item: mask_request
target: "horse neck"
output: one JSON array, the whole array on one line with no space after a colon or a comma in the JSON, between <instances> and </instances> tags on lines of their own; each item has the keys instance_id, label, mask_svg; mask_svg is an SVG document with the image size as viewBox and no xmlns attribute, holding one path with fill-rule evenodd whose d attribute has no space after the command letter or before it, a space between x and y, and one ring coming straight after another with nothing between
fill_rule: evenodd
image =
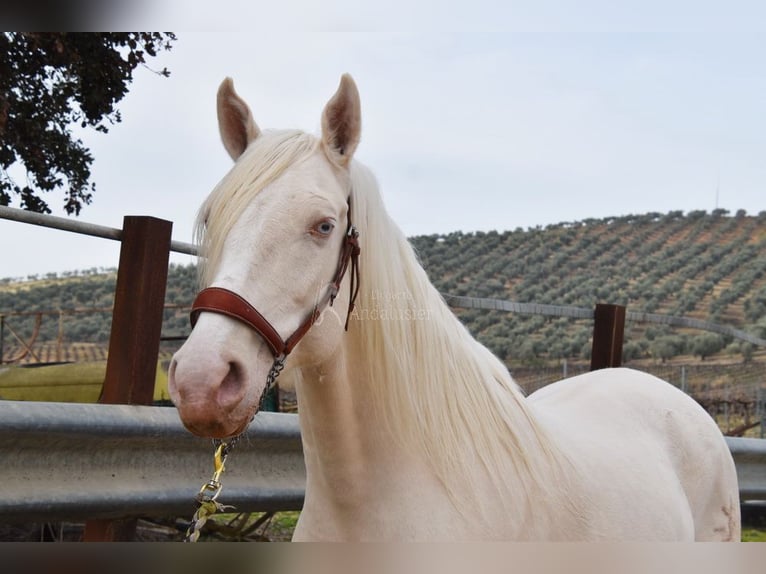
<instances>
[{"instance_id":1,"label":"horse neck","mask_svg":"<svg viewBox=\"0 0 766 574\"><path fill-rule=\"evenodd\" d=\"M343 344L336 355L328 360L302 367L296 383L301 430L305 451L310 454L306 459L307 465L316 465L324 477L333 472L338 475L335 479L346 480L342 477L352 476L359 465L372 464L381 451L379 438L374 431L374 421L377 417L369 387L359 380L353 361L349 361L350 352L347 345Z\"/></svg>"},{"instance_id":2,"label":"horse neck","mask_svg":"<svg viewBox=\"0 0 766 574\"><path fill-rule=\"evenodd\" d=\"M359 312L353 316L348 330L335 357L301 370L301 380L296 382L306 464L312 500L321 499L335 507L347 507L389 491L394 483L400 496L407 489L447 498L462 518L490 522L500 515L529 516L532 501L542 496L558 501L563 475L522 396L500 363L470 337L433 289L420 290L423 297L413 295L411 299L390 299L430 313L419 321L411 315L385 317L364 312L366 297L360 297ZM385 340L386 326L399 325L409 337Z\"/></svg>"}]
</instances>

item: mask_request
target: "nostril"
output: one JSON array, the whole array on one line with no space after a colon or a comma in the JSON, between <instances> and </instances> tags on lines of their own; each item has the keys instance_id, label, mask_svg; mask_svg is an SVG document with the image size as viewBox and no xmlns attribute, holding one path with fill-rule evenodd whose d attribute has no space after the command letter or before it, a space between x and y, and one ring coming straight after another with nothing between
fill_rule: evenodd
<instances>
[{"instance_id":1,"label":"nostril","mask_svg":"<svg viewBox=\"0 0 766 574\"><path fill-rule=\"evenodd\" d=\"M227 373L221 382L218 393L218 403L222 406L233 406L240 402L243 398L245 390L244 377L244 368L238 363L233 361L228 363L229 368Z\"/></svg>"}]
</instances>

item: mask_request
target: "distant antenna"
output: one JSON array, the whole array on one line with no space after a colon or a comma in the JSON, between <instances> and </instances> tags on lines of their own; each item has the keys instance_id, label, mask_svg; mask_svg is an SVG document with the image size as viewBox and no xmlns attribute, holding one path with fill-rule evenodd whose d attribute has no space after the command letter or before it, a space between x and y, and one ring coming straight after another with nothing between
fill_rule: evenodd
<instances>
[{"instance_id":1,"label":"distant antenna","mask_svg":"<svg viewBox=\"0 0 766 574\"><path fill-rule=\"evenodd\" d=\"M717 210L719 207L720 184L720 173L717 178L716 190L715 197L715 209Z\"/></svg>"}]
</instances>

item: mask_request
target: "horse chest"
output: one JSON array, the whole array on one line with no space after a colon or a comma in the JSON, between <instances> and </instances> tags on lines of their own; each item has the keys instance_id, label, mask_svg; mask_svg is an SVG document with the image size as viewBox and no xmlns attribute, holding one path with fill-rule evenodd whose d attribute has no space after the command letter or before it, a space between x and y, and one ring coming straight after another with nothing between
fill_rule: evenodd
<instances>
[{"instance_id":1,"label":"horse chest","mask_svg":"<svg viewBox=\"0 0 766 574\"><path fill-rule=\"evenodd\" d=\"M443 488L421 462L410 463L400 458L398 464L380 460L357 467L354 474L313 472L309 464L306 498L296 533L296 540L419 540L456 538L458 530L462 531L464 523L449 501Z\"/></svg>"}]
</instances>

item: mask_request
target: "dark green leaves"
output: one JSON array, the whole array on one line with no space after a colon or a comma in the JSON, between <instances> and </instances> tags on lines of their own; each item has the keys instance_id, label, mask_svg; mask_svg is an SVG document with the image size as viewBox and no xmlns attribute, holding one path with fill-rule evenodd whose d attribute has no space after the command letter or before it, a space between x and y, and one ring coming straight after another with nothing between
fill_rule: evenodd
<instances>
[{"instance_id":1,"label":"dark green leaves","mask_svg":"<svg viewBox=\"0 0 766 574\"><path fill-rule=\"evenodd\" d=\"M65 190L64 208L68 214L79 214L83 206L91 203L96 184L90 181L93 157L81 141L71 133L72 126L89 127L106 134L110 126L122 120L116 105L127 94L136 66L146 66L146 59L171 48L175 35L171 33L126 33L0 33L0 205L11 205L16 200L22 208L40 212L51 212L43 194L59 189ZM21 165L27 174L24 182L13 181L8 169ZM157 75L168 76L167 68Z\"/></svg>"}]
</instances>

